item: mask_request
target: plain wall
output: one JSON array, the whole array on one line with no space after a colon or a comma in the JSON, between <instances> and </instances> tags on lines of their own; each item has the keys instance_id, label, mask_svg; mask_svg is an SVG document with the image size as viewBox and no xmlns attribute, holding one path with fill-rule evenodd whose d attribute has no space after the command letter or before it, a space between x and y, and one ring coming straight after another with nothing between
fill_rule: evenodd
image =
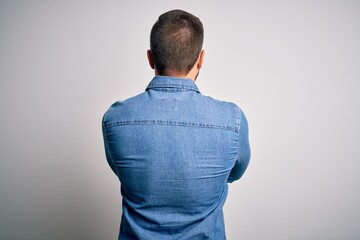
<instances>
[{"instance_id":1,"label":"plain wall","mask_svg":"<svg viewBox=\"0 0 360 240\"><path fill-rule=\"evenodd\" d=\"M198 16L203 22L205 29L205 62L197 82L202 94L237 103L245 112L249 120L252 157L248 170L240 181L230 185L230 190L225 209L227 239L237 240L356 239L360 239L360 98L360 1L354 1L188 1L59 1L0 1L0 6L0 220L0 239L56 240L65 239L116 239L121 216L121 200L118 181L109 168L105 159L101 130L101 118L111 104L142 92L154 75L146 60L151 27L161 13L176 8L184 9Z\"/></svg>"}]
</instances>

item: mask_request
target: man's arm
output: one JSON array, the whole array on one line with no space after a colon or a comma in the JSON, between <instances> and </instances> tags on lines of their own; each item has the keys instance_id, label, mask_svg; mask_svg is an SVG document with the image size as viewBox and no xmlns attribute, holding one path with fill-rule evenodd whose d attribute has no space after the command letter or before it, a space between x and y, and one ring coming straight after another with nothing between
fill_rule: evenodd
<instances>
[{"instance_id":1,"label":"man's arm","mask_svg":"<svg viewBox=\"0 0 360 240\"><path fill-rule=\"evenodd\" d=\"M108 143L106 137L106 131L104 125L104 119L103 117L102 124L102 128L103 138L105 150L106 157L107 161L113 172L117 175L117 172L111 156L110 152L108 148Z\"/></svg>"},{"instance_id":2,"label":"man's arm","mask_svg":"<svg viewBox=\"0 0 360 240\"><path fill-rule=\"evenodd\" d=\"M248 135L248 125L247 120L243 112L240 110L240 119L239 140L239 145L238 156L235 164L231 171L228 179L228 183L231 183L241 178L247 168L247 167L249 163L251 154Z\"/></svg>"}]
</instances>

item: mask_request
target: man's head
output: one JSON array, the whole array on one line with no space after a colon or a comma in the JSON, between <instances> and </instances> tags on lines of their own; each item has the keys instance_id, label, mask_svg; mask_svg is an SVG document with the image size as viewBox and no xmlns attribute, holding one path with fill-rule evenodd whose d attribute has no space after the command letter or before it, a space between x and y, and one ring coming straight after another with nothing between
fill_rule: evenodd
<instances>
[{"instance_id":1,"label":"man's head","mask_svg":"<svg viewBox=\"0 0 360 240\"><path fill-rule=\"evenodd\" d=\"M176 76L186 76L192 69L197 62L201 57L200 68L202 61L202 47L204 35L203 25L197 17L191 14L181 10L172 10L161 15L151 30L150 43L150 47L151 51L148 51L149 60L151 67L155 68L159 75Z\"/></svg>"}]
</instances>

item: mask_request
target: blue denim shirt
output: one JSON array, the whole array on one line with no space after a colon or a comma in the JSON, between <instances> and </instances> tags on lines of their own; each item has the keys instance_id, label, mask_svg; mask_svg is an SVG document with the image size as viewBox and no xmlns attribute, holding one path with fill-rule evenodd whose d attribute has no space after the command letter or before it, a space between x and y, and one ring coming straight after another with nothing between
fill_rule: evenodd
<instances>
[{"instance_id":1,"label":"blue denim shirt","mask_svg":"<svg viewBox=\"0 0 360 240\"><path fill-rule=\"evenodd\" d=\"M232 182L240 178L246 169L250 158L250 152L247 121L243 113L235 104L216 100L210 97L202 96L193 80L172 77L156 76L150 83L145 92L124 101L117 102L112 105L103 117L103 133L107 160L111 168L118 177L121 183L122 205L123 209L119 236L121 240L137 240L212 239L216 240L225 239L223 208L227 195L228 189L227 183Z\"/></svg>"}]
</instances>

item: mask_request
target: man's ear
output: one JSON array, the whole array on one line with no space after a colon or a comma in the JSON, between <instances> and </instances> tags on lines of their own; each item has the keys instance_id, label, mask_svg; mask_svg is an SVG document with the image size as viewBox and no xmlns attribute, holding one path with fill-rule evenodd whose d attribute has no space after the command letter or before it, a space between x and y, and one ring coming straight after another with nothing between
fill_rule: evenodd
<instances>
[{"instance_id":1,"label":"man's ear","mask_svg":"<svg viewBox=\"0 0 360 240\"><path fill-rule=\"evenodd\" d=\"M205 50L202 50L199 55L197 62L197 69L200 70L203 64L205 54Z\"/></svg>"},{"instance_id":2,"label":"man's ear","mask_svg":"<svg viewBox=\"0 0 360 240\"><path fill-rule=\"evenodd\" d=\"M155 69L155 66L152 52L150 51L152 50L147 50L147 56L149 64L152 69Z\"/></svg>"}]
</instances>

